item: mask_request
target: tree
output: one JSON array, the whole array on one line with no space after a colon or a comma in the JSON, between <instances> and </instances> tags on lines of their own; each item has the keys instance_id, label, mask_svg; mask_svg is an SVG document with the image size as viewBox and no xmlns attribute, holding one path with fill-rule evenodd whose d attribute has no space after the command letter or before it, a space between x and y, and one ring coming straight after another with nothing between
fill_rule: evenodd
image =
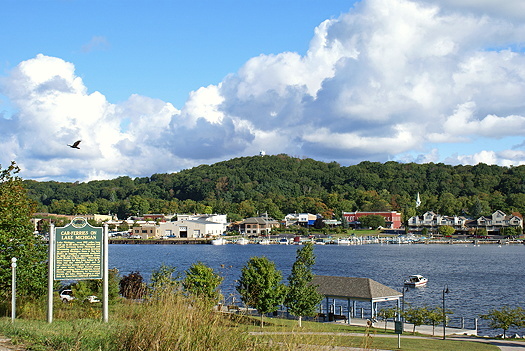
<instances>
[{"instance_id":1,"label":"tree","mask_svg":"<svg viewBox=\"0 0 525 351\"><path fill-rule=\"evenodd\" d=\"M314 316L316 313L317 305L322 301L323 295L316 290L318 286L310 284L313 278L311 269L315 262L315 256L313 252L314 245L309 242L297 250L296 260L293 264L291 274L288 278L288 290L283 304L288 308L291 314L299 317L299 327L302 327L302 316Z\"/></svg>"},{"instance_id":2,"label":"tree","mask_svg":"<svg viewBox=\"0 0 525 351\"><path fill-rule=\"evenodd\" d=\"M325 224L322 217L317 217L313 225L315 229L321 229L325 227Z\"/></svg>"},{"instance_id":3,"label":"tree","mask_svg":"<svg viewBox=\"0 0 525 351\"><path fill-rule=\"evenodd\" d=\"M178 289L179 285L179 281L180 275L176 271L176 267L163 264L158 269L153 271L151 277L151 287L155 294L160 295L166 293L170 293L174 292Z\"/></svg>"},{"instance_id":4,"label":"tree","mask_svg":"<svg viewBox=\"0 0 525 351\"><path fill-rule=\"evenodd\" d=\"M398 309L396 308L389 308L385 309L381 309L378 314L378 315L385 323L385 332L387 329L387 325L388 319L392 319L395 318L398 312Z\"/></svg>"},{"instance_id":5,"label":"tree","mask_svg":"<svg viewBox=\"0 0 525 351\"><path fill-rule=\"evenodd\" d=\"M443 323L443 309L439 307L435 307L433 308L427 309L427 319L426 323L427 323L431 324L433 328L432 333L433 337L435 333L435 326L441 323ZM446 315L452 313L452 311L446 310L445 311L445 318L447 318Z\"/></svg>"},{"instance_id":6,"label":"tree","mask_svg":"<svg viewBox=\"0 0 525 351\"><path fill-rule=\"evenodd\" d=\"M493 309L489 311L489 313L479 316L483 319L489 320L489 327L494 328L503 329L503 338L507 337L506 336L506 332L509 328L513 326L520 327L524 326L525 322L525 311L522 307L512 308L508 306L503 306L501 310Z\"/></svg>"},{"instance_id":7,"label":"tree","mask_svg":"<svg viewBox=\"0 0 525 351\"><path fill-rule=\"evenodd\" d=\"M420 308L414 307L416 308L411 308L404 311L404 316L403 316L408 323L412 323L413 325L413 334L415 334L416 327L424 324L428 319L428 309L425 307L418 307Z\"/></svg>"},{"instance_id":8,"label":"tree","mask_svg":"<svg viewBox=\"0 0 525 351\"><path fill-rule=\"evenodd\" d=\"M101 299L103 298L103 279L96 279L94 280L81 280L71 286L75 297L76 297L76 301L82 302L86 301L87 297L91 295L94 295ZM108 302L115 302L119 296L119 290L120 276L117 268L108 270Z\"/></svg>"},{"instance_id":9,"label":"tree","mask_svg":"<svg viewBox=\"0 0 525 351\"><path fill-rule=\"evenodd\" d=\"M213 305L217 304L220 300L222 296L219 289L218 289L224 278L214 272L212 268L207 266L201 262L196 262L186 272L186 277L183 279L182 284L183 288L189 293L206 301Z\"/></svg>"},{"instance_id":10,"label":"tree","mask_svg":"<svg viewBox=\"0 0 525 351\"><path fill-rule=\"evenodd\" d=\"M13 257L17 258L17 292L20 296L31 297L45 295L47 287L47 245L38 237L33 234L34 228L30 221L36 205L27 195L26 189L22 185L22 180L16 175L20 170L14 161L7 169L0 169L0 299L7 299L11 290L11 261Z\"/></svg>"},{"instance_id":11,"label":"tree","mask_svg":"<svg viewBox=\"0 0 525 351\"><path fill-rule=\"evenodd\" d=\"M385 227L386 223L385 224L385 219L383 216L379 215L366 215L359 218L360 223L361 221L361 226L366 228L370 227L372 228Z\"/></svg>"},{"instance_id":12,"label":"tree","mask_svg":"<svg viewBox=\"0 0 525 351\"><path fill-rule=\"evenodd\" d=\"M283 301L286 288L282 281L282 273L275 268L275 263L269 260L265 257L252 257L241 270L241 276L236 287L237 290L241 296L241 300L248 306L255 308L261 316L261 328L264 324L263 319L264 314L277 311L278 307Z\"/></svg>"},{"instance_id":13,"label":"tree","mask_svg":"<svg viewBox=\"0 0 525 351\"><path fill-rule=\"evenodd\" d=\"M443 226L439 226L438 231L441 235L446 237L451 235L454 234L455 230L454 228L448 225L441 225Z\"/></svg>"}]
</instances>

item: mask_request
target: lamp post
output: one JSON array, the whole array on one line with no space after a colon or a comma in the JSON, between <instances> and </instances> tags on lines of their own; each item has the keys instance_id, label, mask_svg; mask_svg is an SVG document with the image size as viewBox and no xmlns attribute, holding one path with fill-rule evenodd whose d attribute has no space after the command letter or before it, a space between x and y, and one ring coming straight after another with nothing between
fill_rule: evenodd
<instances>
[{"instance_id":1,"label":"lamp post","mask_svg":"<svg viewBox=\"0 0 525 351\"><path fill-rule=\"evenodd\" d=\"M443 340L447 339L446 338L446 311L445 298L445 294L447 294L450 292L448 288L448 285L445 285L442 292L443 294L442 300L443 298Z\"/></svg>"},{"instance_id":2,"label":"lamp post","mask_svg":"<svg viewBox=\"0 0 525 351\"><path fill-rule=\"evenodd\" d=\"M402 299L402 306L401 317L401 321L405 322L404 321L405 300L405 292L406 292L410 289L407 287L403 286L402 293L403 294Z\"/></svg>"},{"instance_id":3,"label":"lamp post","mask_svg":"<svg viewBox=\"0 0 525 351\"><path fill-rule=\"evenodd\" d=\"M11 305L12 309L11 316L11 320L13 323L16 317L16 276L17 258L14 257L10 260L12 261L11 265L12 269L12 303Z\"/></svg>"}]
</instances>

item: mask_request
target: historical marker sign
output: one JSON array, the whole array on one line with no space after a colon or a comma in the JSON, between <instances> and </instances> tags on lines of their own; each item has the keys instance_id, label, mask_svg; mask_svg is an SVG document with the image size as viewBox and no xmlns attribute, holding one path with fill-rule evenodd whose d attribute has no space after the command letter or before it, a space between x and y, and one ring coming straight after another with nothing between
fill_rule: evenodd
<instances>
[{"instance_id":1,"label":"historical marker sign","mask_svg":"<svg viewBox=\"0 0 525 351\"><path fill-rule=\"evenodd\" d=\"M61 228L56 228L56 238L54 266L54 280L72 280L103 279L103 228L92 227L85 218L78 218L74 218L72 222L66 226Z\"/></svg>"}]
</instances>

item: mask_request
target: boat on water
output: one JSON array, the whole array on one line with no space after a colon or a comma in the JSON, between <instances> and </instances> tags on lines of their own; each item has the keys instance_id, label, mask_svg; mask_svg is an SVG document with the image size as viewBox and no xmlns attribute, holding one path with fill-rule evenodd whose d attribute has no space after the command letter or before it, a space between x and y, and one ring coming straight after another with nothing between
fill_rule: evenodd
<instances>
[{"instance_id":1,"label":"boat on water","mask_svg":"<svg viewBox=\"0 0 525 351\"><path fill-rule=\"evenodd\" d=\"M317 245L324 245L326 244L324 240L322 239L317 239L313 242Z\"/></svg>"},{"instance_id":2,"label":"boat on water","mask_svg":"<svg viewBox=\"0 0 525 351\"><path fill-rule=\"evenodd\" d=\"M249 242L249 240L243 237L243 238L238 239L235 243L239 245L247 245Z\"/></svg>"},{"instance_id":3,"label":"boat on water","mask_svg":"<svg viewBox=\"0 0 525 351\"><path fill-rule=\"evenodd\" d=\"M263 245L270 245L270 240L268 239L260 239L262 240L258 241L258 244Z\"/></svg>"},{"instance_id":4,"label":"boat on water","mask_svg":"<svg viewBox=\"0 0 525 351\"><path fill-rule=\"evenodd\" d=\"M213 239L211 242L212 245L222 245L226 244L226 240L224 238L220 237L219 238Z\"/></svg>"},{"instance_id":5,"label":"boat on water","mask_svg":"<svg viewBox=\"0 0 525 351\"><path fill-rule=\"evenodd\" d=\"M351 240L347 238L338 238L337 240L337 244L340 245L351 245Z\"/></svg>"},{"instance_id":6,"label":"boat on water","mask_svg":"<svg viewBox=\"0 0 525 351\"><path fill-rule=\"evenodd\" d=\"M287 245L289 244L289 240L286 238L282 238L279 240L279 244L282 245Z\"/></svg>"},{"instance_id":7,"label":"boat on water","mask_svg":"<svg viewBox=\"0 0 525 351\"><path fill-rule=\"evenodd\" d=\"M429 280L421 275L411 275L404 281L404 285L410 287L422 287L426 285L428 281Z\"/></svg>"}]
</instances>

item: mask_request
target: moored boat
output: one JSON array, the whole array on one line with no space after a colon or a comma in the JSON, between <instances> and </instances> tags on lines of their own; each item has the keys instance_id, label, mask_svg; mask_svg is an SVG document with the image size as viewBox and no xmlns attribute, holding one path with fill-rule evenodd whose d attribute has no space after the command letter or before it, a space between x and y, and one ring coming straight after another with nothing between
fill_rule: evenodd
<instances>
[{"instance_id":1,"label":"moored boat","mask_svg":"<svg viewBox=\"0 0 525 351\"><path fill-rule=\"evenodd\" d=\"M404 285L406 286L413 287L422 287L426 285L428 281L429 280L421 275L411 275L404 281Z\"/></svg>"},{"instance_id":2,"label":"moored boat","mask_svg":"<svg viewBox=\"0 0 525 351\"><path fill-rule=\"evenodd\" d=\"M249 240L243 237L243 238L238 239L235 243L239 245L247 245L249 242Z\"/></svg>"},{"instance_id":3,"label":"moored boat","mask_svg":"<svg viewBox=\"0 0 525 351\"><path fill-rule=\"evenodd\" d=\"M260 239L262 240L258 241L258 244L263 245L268 245L270 244L270 240L268 239Z\"/></svg>"},{"instance_id":4,"label":"moored boat","mask_svg":"<svg viewBox=\"0 0 525 351\"><path fill-rule=\"evenodd\" d=\"M282 238L279 240L279 244L282 245L287 245L289 244L289 240L286 238Z\"/></svg>"},{"instance_id":5,"label":"moored boat","mask_svg":"<svg viewBox=\"0 0 525 351\"><path fill-rule=\"evenodd\" d=\"M212 245L222 245L226 244L226 240L224 238L220 237L219 238L213 239L211 242Z\"/></svg>"},{"instance_id":6,"label":"moored boat","mask_svg":"<svg viewBox=\"0 0 525 351\"><path fill-rule=\"evenodd\" d=\"M338 238L337 240L337 244L340 245L351 245L351 240L347 238Z\"/></svg>"}]
</instances>

